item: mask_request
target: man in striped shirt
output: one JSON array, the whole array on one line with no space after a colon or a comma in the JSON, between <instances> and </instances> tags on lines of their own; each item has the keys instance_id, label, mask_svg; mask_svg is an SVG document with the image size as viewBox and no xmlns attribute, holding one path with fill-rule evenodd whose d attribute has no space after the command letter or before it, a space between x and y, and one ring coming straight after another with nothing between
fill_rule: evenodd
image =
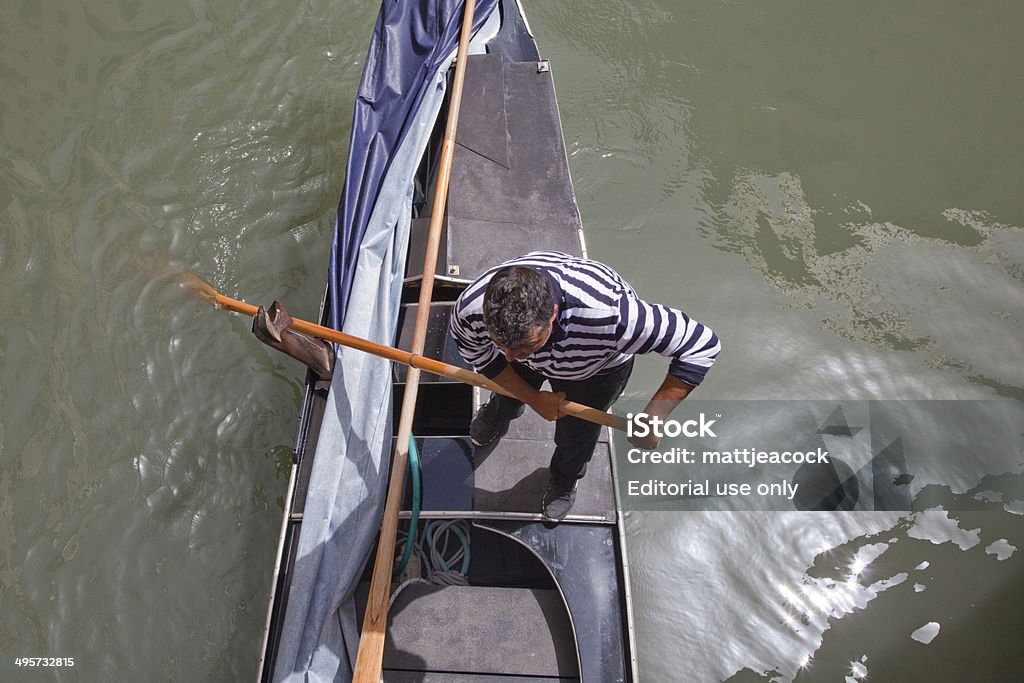
<instances>
[{"instance_id":1,"label":"man in striped shirt","mask_svg":"<svg viewBox=\"0 0 1024 683\"><path fill-rule=\"evenodd\" d=\"M566 399L604 410L621 394L632 370L634 354L655 352L672 358L667 376L644 411L663 420L703 379L721 349L715 332L678 310L643 301L615 271L602 263L551 251L537 251L490 269L460 295L451 318L451 332L464 359L482 374L509 390L517 399L495 394L474 418L470 434L476 446L485 446L506 433L510 421L522 414L524 402L547 420L558 420L555 432L556 449L550 464L550 480L542 505L549 518L562 519L574 503L576 486L592 456L600 434L600 426L574 417L559 418L558 405ZM554 391L540 391L543 382L548 381ZM657 444L648 440L641 445L650 448Z\"/></svg>"}]
</instances>

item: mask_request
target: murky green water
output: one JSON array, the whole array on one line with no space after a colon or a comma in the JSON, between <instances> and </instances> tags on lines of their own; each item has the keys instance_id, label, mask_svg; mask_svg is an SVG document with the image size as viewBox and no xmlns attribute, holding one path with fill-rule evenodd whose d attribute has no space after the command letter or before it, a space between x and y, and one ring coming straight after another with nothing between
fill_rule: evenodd
<instances>
[{"instance_id":1,"label":"murky green water","mask_svg":"<svg viewBox=\"0 0 1024 683\"><path fill-rule=\"evenodd\" d=\"M281 297L297 316L312 317L319 302L354 93L376 11L374 3L316 1L279 7L233 0L172 4L89 0L86 4L11 2L0 9L0 647L1 656L74 656L77 664L59 680L234 680L254 677L303 372L255 342L243 320L202 307L168 284L161 267L171 259L204 276L226 293L261 302ZM699 393L704 399L1022 399L1024 395L1024 210L1019 189L1024 178L1024 48L1017 35L1024 13L1016 4L631 2L525 3L542 50L552 63L590 254L612 264L649 299L677 304L718 330L727 349ZM834 680L866 674L875 680L1013 680L1024 670L1014 638L1021 630L1021 442L1005 440L1006 470L975 481L937 469L924 513L636 513L629 516L641 680ZM629 394L642 399L665 372L661 361L643 359ZM940 625L930 645L918 628Z\"/></svg>"}]
</instances>

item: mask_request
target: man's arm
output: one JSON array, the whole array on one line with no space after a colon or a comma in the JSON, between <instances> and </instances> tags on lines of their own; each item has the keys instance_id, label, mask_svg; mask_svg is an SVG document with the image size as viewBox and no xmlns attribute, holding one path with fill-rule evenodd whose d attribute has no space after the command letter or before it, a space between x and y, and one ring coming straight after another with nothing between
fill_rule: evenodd
<instances>
[{"instance_id":1,"label":"man's arm","mask_svg":"<svg viewBox=\"0 0 1024 683\"><path fill-rule=\"evenodd\" d=\"M630 290L620 301L619 322L616 328L620 351L629 354L655 353L671 358L669 374L692 387L699 385L719 354L721 346L717 336L710 328L691 318L680 310L657 304L651 304L639 299Z\"/></svg>"},{"instance_id":2,"label":"man's arm","mask_svg":"<svg viewBox=\"0 0 1024 683\"><path fill-rule=\"evenodd\" d=\"M555 392L543 391L535 389L523 380L510 364L499 373L492 380L509 391L518 399L529 405L533 410L547 420L557 420L562 416L558 410L558 406L565 398L565 392Z\"/></svg>"},{"instance_id":3,"label":"man's arm","mask_svg":"<svg viewBox=\"0 0 1024 683\"><path fill-rule=\"evenodd\" d=\"M686 398L694 388L702 382L708 370L714 363L721 349L718 337L711 329L691 318L681 311L657 304L650 304L641 300L630 289L620 303L620 321L617 330L624 352L633 354L654 352L672 358L668 374L643 411L650 416L665 420L682 400ZM660 440L651 433L647 438L631 437L630 442L638 448L654 448Z\"/></svg>"},{"instance_id":4,"label":"man's arm","mask_svg":"<svg viewBox=\"0 0 1024 683\"><path fill-rule=\"evenodd\" d=\"M507 365L505 359L489 337L479 305L481 294L479 290L485 284L477 281L461 294L453 308L449 326L450 335L456 343L457 349L462 359L477 372L493 380Z\"/></svg>"},{"instance_id":5,"label":"man's arm","mask_svg":"<svg viewBox=\"0 0 1024 683\"><path fill-rule=\"evenodd\" d=\"M667 419L679 403L685 399L695 387L672 375L668 374L657 391L653 395L644 411L650 417L657 417L663 420ZM660 440L651 429L646 437L629 437L629 442L638 448L650 449L657 446Z\"/></svg>"}]
</instances>

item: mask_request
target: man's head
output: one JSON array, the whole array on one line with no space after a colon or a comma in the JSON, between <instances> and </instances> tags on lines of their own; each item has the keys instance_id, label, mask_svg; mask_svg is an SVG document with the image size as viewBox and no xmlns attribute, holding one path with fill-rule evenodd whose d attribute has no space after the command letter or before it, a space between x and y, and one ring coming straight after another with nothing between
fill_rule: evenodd
<instances>
[{"instance_id":1,"label":"man's head","mask_svg":"<svg viewBox=\"0 0 1024 683\"><path fill-rule=\"evenodd\" d=\"M556 313L551 287L545 275L533 269L521 266L510 266L500 270L493 275L484 293L483 308L484 322L493 341L503 352L508 360L521 360L543 347L549 338Z\"/></svg>"}]
</instances>

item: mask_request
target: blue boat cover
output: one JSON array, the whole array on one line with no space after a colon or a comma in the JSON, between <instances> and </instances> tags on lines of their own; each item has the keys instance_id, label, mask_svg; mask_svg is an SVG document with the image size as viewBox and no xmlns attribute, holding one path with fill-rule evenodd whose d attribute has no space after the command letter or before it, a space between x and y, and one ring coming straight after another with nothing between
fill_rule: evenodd
<instances>
[{"instance_id":1,"label":"blue boat cover","mask_svg":"<svg viewBox=\"0 0 1024 683\"><path fill-rule=\"evenodd\" d=\"M411 217L414 176L444 98L446 75L457 47L463 9L462 1L384 0L374 31L355 105L348 162L332 245L328 289L332 327L388 346L394 342ZM350 681L359 632L352 595L379 532L387 482L392 438L390 362L340 346L314 459L274 673L275 681ZM474 46L497 30L496 0L479 0L474 17Z\"/></svg>"},{"instance_id":2,"label":"blue boat cover","mask_svg":"<svg viewBox=\"0 0 1024 683\"><path fill-rule=\"evenodd\" d=\"M371 41L354 109L351 139L342 196L337 213L329 269L329 295L333 326L340 330L346 312L359 249L385 174L399 147L406 137L439 68L446 68L458 43L464 2L449 0L384 0ZM497 0L480 0L475 9L474 32L478 31L497 4Z\"/></svg>"}]
</instances>

